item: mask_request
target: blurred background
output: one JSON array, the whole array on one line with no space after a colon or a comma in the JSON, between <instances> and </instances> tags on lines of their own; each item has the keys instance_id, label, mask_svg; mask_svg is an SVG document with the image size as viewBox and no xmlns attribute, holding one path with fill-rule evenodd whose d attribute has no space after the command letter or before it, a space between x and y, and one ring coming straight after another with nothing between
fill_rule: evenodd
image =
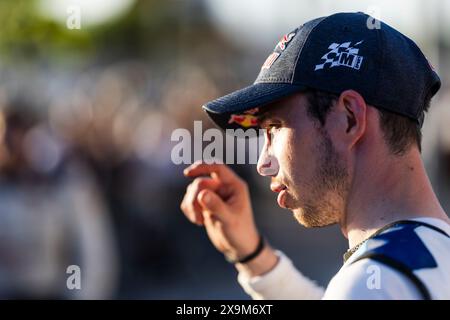
<instances>
[{"instance_id":1,"label":"blurred background","mask_svg":"<svg viewBox=\"0 0 450 320\"><path fill-rule=\"evenodd\" d=\"M414 1L244 0L33 0L0 1L0 299L28 298L87 299L248 299L236 280L236 272L210 244L203 229L190 224L178 208L189 181L181 175L185 165L173 165L170 155L175 143L171 141L171 132L178 127L192 130L194 120L203 120L203 130L212 126L199 107L207 101L252 83L265 59L282 35L313 18L341 11L364 11L390 24L415 40L442 77L443 87L434 100L424 126L423 156L434 187L445 209L450 211L450 2L445 0ZM325 286L340 267L347 244L337 227L309 230L298 225L290 213L279 208L266 180L257 176L254 165L234 165L234 169L249 182L257 223L272 244L289 255L303 273ZM81 270L81 290L69 290L66 286L68 265L79 265Z\"/></svg>"}]
</instances>

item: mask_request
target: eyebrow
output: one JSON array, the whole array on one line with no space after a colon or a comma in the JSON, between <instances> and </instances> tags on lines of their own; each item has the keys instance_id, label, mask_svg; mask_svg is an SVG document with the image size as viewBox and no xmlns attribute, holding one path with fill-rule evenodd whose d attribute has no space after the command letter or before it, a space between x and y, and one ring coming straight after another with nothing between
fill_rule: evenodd
<instances>
[{"instance_id":1,"label":"eyebrow","mask_svg":"<svg viewBox=\"0 0 450 320\"><path fill-rule=\"evenodd\" d=\"M272 115L267 111L266 111L262 113L257 116L259 125L261 125L263 124L272 118Z\"/></svg>"},{"instance_id":2,"label":"eyebrow","mask_svg":"<svg viewBox=\"0 0 450 320\"><path fill-rule=\"evenodd\" d=\"M258 123L260 127L263 127L264 123L269 121L272 120L272 121L276 119L277 119L277 117L269 112L270 111L266 111L257 116L258 120Z\"/></svg>"}]
</instances>

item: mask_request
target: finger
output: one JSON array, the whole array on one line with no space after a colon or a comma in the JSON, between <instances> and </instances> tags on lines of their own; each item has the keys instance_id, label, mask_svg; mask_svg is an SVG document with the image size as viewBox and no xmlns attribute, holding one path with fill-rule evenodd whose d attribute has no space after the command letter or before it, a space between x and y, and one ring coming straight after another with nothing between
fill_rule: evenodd
<instances>
[{"instance_id":1,"label":"finger","mask_svg":"<svg viewBox=\"0 0 450 320\"><path fill-rule=\"evenodd\" d=\"M189 192L192 194L194 200L195 199L197 198L198 193L204 189L209 189L213 191L217 191L221 186L221 182L220 180L208 177L197 177L188 187Z\"/></svg>"},{"instance_id":2,"label":"finger","mask_svg":"<svg viewBox=\"0 0 450 320\"><path fill-rule=\"evenodd\" d=\"M199 160L197 161L196 161L184 169L183 172L184 175L187 176L187 173L192 169L202 163L202 162L203 161Z\"/></svg>"},{"instance_id":3,"label":"finger","mask_svg":"<svg viewBox=\"0 0 450 320\"><path fill-rule=\"evenodd\" d=\"M185 216L190 222L198 225L202 225L204 223L203 218L204 217L198 216L196 215L196 211L201 209L199 208L201 207L197 204L198 208L195 208L195 203L194 205L190 199L191 197L190 193L186 193L181 203L180 208L181 210Z\"/></svg>"},{"instance_id":4,"label":"finger","mask_svg":"<svg viewBox=\"0 0 450 320\"><path fill-rule=\"evenodd\" d=\"M210 212L208 211L202 211L203 215L204 225L206 230L208 234L211 239L217 237L217 232L223 232L223 222L222 222L215 216Z\"/></svg>"},{"instance_id":5,"label":"finger","mask_svg":"<svg viewBox=\"0 0 450 320\"><path fill-rule=\"evenodd\" d=\"M210 190L204 189L198 194L197 198L198 202L203 210L203 214L205 214L205 210L207 215L210 213L215 218L222 222L226 222L229 217L227 208L225 202L221 198L221 197L214 192Z\"/></svg>"},{"instance_id":6,"label":"finger","mask_svg":"<svg viewBox=\"0 0 450 320\"><path fill-rule=\"evenodd\" d=\"M207 164L198 162L192 165L184 170L184 174L189 177L195 177L203 175L212 175L213 178L217 177L225 183L234 182L240 180L240 178L227 166L223 164Z\"/></svg>"},{"instance_id":7,"label":"finger","mask_svg":"<svg viewBox=\"0 0 450 320\"><path fill-rule=\"evenodd\" d=\"M184 198L182 202L181 208L189 220L194 223L199 225L203 224L203 217L201 213L202 209L197 200L197 196L200 191L207 189L216 190L220 185L220 181L209 178L197 178L188 186L187 191Z\"/></svg>"}]
</instances>

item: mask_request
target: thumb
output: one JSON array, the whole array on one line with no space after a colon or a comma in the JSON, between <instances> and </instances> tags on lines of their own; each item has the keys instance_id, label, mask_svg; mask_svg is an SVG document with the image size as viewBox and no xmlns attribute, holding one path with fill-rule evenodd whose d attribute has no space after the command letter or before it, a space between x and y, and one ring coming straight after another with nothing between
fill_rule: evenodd
<instances>
[{"instance_id":1,"label":"thumb","mask_svg":"<svg viewBox=\"0 0 450 320\"><path fill-rule=\"evenodd\" d=\"M225 217L226 211L227 210L226 205L222 199L214 192L207 189L203 189L198 195L197 199L203 210L211 212L215 216L221 220Z\"/></svg>"}]
</instances>

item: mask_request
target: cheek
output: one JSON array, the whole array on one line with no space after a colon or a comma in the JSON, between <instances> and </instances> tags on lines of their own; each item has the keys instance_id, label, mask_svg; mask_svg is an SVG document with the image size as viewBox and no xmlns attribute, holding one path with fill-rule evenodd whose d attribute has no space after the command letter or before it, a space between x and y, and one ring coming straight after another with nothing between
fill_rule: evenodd
<instances>
[{"instance_id":1,"label":"cheek","mask_svg":"<svg viewBox=\"0 0 450 320\"><path fill-rule=\"evenodd\" d=\"M298 153L299 142L296 140L292 130L287 129L285 130L281 130L273 139L272 143L272 147L273 155L278 159L281 171L285 171L288 175L292 168L296 166L296 162L298 159L297 155Z\"/></svg>"},{"instance_id":2,"label":"cheek","mask_svg":"<svg viewBox=\"0 0 450 320\"><path fill-rule=\"evenodd\" d=\"M303 181L307 181L312 177L316 163L316 156L314 148L311 142L311 135L301 134L293 130L289 130L282 138L282 141L278 144L276 153L280 163L280 170L284 172L284 175L291 181L299 184Z\"/></svg>"}]
</instances>

